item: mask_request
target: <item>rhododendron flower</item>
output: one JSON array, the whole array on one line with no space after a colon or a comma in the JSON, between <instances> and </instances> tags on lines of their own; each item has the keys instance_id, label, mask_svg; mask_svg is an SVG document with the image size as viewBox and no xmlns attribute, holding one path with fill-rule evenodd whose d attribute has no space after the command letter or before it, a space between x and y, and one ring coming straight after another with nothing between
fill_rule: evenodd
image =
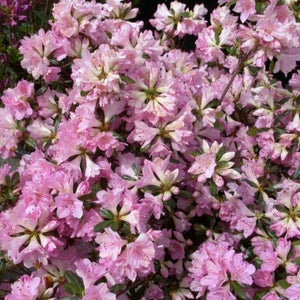
<instances>
[{"instance_id":1,"label":"rhododendron flower","mask_svg":"<svg viewBox=\"0 0 300 300\"><path fill-rule=\"evenodd\" d=\"M235 281L243 284L250 285L252 284L253 280L251 275L255 273L255 267L243 260L243 256L241 253L237 253L229 247L229 244L225 242L213 243L215 242L206 242L195 252L191 256L192 261L188 269L191 280L191 290L198 292L198 297L203 295L206 289L209 291L207 296L215 300L218 294L219 299L235 299L233 295L231 294L229 286L224 284L228 283L228 280Z\"/></svg>"},{"instance_id":2,"label":"rhododendron flower","mask_svg":"<svg viewBox=\"0 0 300 300\"><path fill-rule=\"evenodd\" d=\"M29 276L30 275L25 275L20 278L20 280L15 282L12 286L12 290L10 294L5 297L5 300L34 300L41 296L42 296L43 291L46 289L46 285L44 280L38 276L34 277L33 275Z\"/></svg>"},{"instance_id":3,"label":"rhododendron flower","mask_svg":"<svg viewBox=\"0 0 300 300\"><path fill-rule=\"evenodd\" d=\"M2 97L2 100L6 107L9 108L12 113L12 114L16 120L20 120L31 115L33 111L30 105L30 103L33 99L34 95L34 87L33 83L31 83L25 80L21 80L14 89L7 89Z\"/></svg>"},{"instance_id":4,"label":"rhododendron flower","mask_svg":"<svg viewBox=\"0 0 300 300\"><path fill-rule=\"evenodd\" d=\"M238 0L234 8L234 11L242 14L240 16L242 23L243 23L252 15L256 12L255 7L255 1L253 0Z\"/></svg>"},{"instance_id":5,"label":"rhododendron flower","mask_svg":"<svg viewBox=\"0 0 300 300\"><path fill-rule=\"evenodd\" d=\"M2 108L0 108L0 126L1 130L0 143L1 157L6 158L10 156L13 156L14 152L17 148L17 146L18 142L21 135L20 129L19 131L18 126L11 113L8 109Z\"/></svg>"},{"instance_id":6,"label":"rhododendron flower","mask_svg":"<svg viewBox=\"0 0 300 300\"><path fill-rule=\"evenodd\" d=\"M178 169L171 170L167 169L169 162L169 156L163 160L159 158L154 158L153 162L147 161L144 162L144 166L142 170L142 177L137 184L138 187L143 187L147 188L147 186L153 186L159 195L161 195L163 200L167 200L171 197L171 193L176 194L179 192L178 188L174 184L177 179L179 171Z\"/></svg>"},{"instance_id":7,"label":"rhododendron flower","mask_svg":"<svg viewBox=\"0 0 300 300\"><path fill-rule=\"evenodd\" d=\"M222 187L224 183L222 176L228 177L234 179L240 179L240 174L236 171L230 168L235 164L228 161L233 158L235 154L234 152L230 152L224 153L219 159L217 156L219 152L223 145L215 142L211 146L207 143L204 139L202 145L204 153L196 157L195 161L189 169L188 172L197 176L197 182L203 182L212 177L217 186Z\"/></svg>"},{"instance_id":8,"label":"rhododendron flower","mask_svg":"<svg viewBox=\"0 0 300 300\"><path fill-rule=\"evenodd\" d=\"M116 300L116 295L112 293L110 293L108 288L106 284L104 283L100 283L99 285L95 286L90 286L90 287L86 289L85 294L82 299L83 300Z\"/></svg>"},{"instance_id":9,"label":"rhododendron flower","mask_svg":"<svg viewBox=\"0 0 300 300\"><path fill-rule=\"evenodd\" d=\"M55 54L55 51L62 47L63 43L63 40L61 40L50 31L45 32L43 29L40 29L38 33L34 35L30 38L26 37L22 40L20 49L19 49L21 53L24 57L21 63L22 67L26 69L36 80L41 76L45 76L45 80L48 82L57 80L60 69L59 67L50 66L49 56Z\"/></svg>"}]
</instances>

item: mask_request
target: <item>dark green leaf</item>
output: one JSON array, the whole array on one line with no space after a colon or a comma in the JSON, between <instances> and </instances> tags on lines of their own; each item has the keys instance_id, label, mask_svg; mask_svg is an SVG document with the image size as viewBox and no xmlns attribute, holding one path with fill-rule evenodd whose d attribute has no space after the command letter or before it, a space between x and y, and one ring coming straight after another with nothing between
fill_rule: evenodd
<instances>
[{"instance_id":1,"label":"dark green leaf","mask_svg":"<svg viewBox=\"0 0 300 300\"><path fill-rule=\"evenodd\" d=\"M258 129L254 127L250 127L247 131L247 134L252 137L256 137L258 133Z\"/></svg>"},{"instance_id":2,"label":"dark green leaf","mask_svg":"<svg viewBox=\"0 0 300 300\"><path fill-rule=\"evenodd\" d=\"M138 176L140 174L140 170L138 166L134 163L132 164L132 168L136 176Z\"/></svg>"},{"instance_id":3,"label":"dark green leaf","mask_svg":"<svg viewBox=\"0 0 300 300\"><path fill-rule=\"evenodd\" d=\"M105 228L110 227L113 225L114 222L115 224L114 220L106 220L104 221L103 221L99 223L94 227L94 231L97 232L103 231Z\"/></svg>"},{"instance_id":4,"label":"dark green leaf","mask_svg":"<svg viewBox=\"0 0 300 300\"><path fill-rule=\"evenodd\" d=\"M147 60L151 58L151 56L146 53L143 53L142 58L147 59Z\"/></svg>"},{"instance_id":5,"label":"dark green leaf","mask_svg":"<svg viewBox=\"0 0 300 300\"><path fill-rule=\"evenodd\" d=\"M61 121L62 116L60 115L62 114L57 114L56 118L55 116L54 125L54 131L57 132L58 130L59 125Z\"/></svg>"},{"instance_id":6,"label":"dark green leaf","mask_svg":"<svg viewBox=\"0 0 300 300\"><path fill-rule=\"evenodd\" d=\"M300 176L300 167L298 167L295 171L292 176L292 179L298 179Z\"/></svg>"},{"instance_id":7,"label":"dark green leaf","mask_svg":"<svg viewBox=\"0 0 300 300\"><path fill-rule=\"evenodd\" d=\"M297 257L294 259L293 260L294 263L298 265L300 265L300 256L298 257Z\"/></svg>"},{"instance_id":8,"label":"dark green leaf","mask_svg":"<svg viewBox=\"0 0 300 300\"><path fill-rule=\"evenodd\" d=\"M216 156L216 159L217 161L221 159L221 158L226 152L226 147L224 146L222 146L218 152Z\"/></svg>"},{"instance_id":9,"label":"dark green leaf","mask_svg":"<svg viewBox=\"0 0 300 300\"><path fill-rule=\"evenodd\" d=\"M25 141L26 144L32 148L34 148L38 145L37 144L31 137L27 136L24 141Z\"/></svg>"},{"instance_id":10,"label":"dark green leaf","mask_svg":"<svg viewBox=\"0 0 300 300\"><path fill-rule=\"evenodd\" d=\"M206 108L216 108L219 104L219 100L218 99L214 99L208 103L205 107Z\"/></svg>"},{"instance_id":11,"label":"dark green leaf","mask_svg":"<svg viewBox=\"0 0 300 300\"><path fill-rule=\"evenodd\" d=\"M235 295L239 297L240 299L247 300L248 298L245 292L244 291L243 287L238 283L239 282L234 281L232 283L231 281L231 286L233 289L235 293Z\"/></svg>"},{"instance_id":12,"label":"dark green leaf","mask_svg":"<svg viewBox=\"0 0 300 300\"><path fill-rule=\"evenodd\" d=\"M224 129L224 128L217 120L214 124L214 128L220 131L223 131Z\"/></svg>"},{"instance_id":13,"label":"dark green leaf","mask_svg":"<svg viewBox=\"0 0 300 300\"><path fill-rule=\"evenodd\" d=\"M99 210L101 211L100 212L101 216L107 219L112 220L114 219L114 214L110 211L103 208Z\"/></svg>"},{"instance_id":14,"label":"dark green leaf","mask_svg":"<svg viewBox=\"0 0 300 300\"><path fill-rule=\"evenodd\" d=\"M47 23L48 21L48 16L46 14L39 10L34 10L33 13L43 22Z\"/></svg>"},{"instance_id":15,"label":"dark green leaf","mask_svg":"<svg viewBox=\"0 0 300 300\"><path fill-rule=\"evenodd\" d=\"M125 75L120 75L121 80L126 83L131 84L135 83L135 81L131 78Z\"/></svg>"},{"instance_id":16,"label":"dark green leaf","mask_svg":"<svg viewBox=\"0 0 300 300\"><path fill-rule=\"evenodd\" d=\"M14 187L19 183L20 175L19 177L19 172L16 172L12 175L11 182L12 187Z\"/></svg>"},{"instance_id":17,"label":"dark green leaf","mask_svg":"<svg viewBox=\"0 0 300 300\"><path fill-rule=\"evenodd\" d=\"M78 275L71 271L67 270L64 275L65 277L68 282L64 286L66 291L71 294L78 296L83 296L84 294L84 286L83 281Z\"/></svg>"},{"instance_id":18,"label":"dark green leaf","mask_svg":"<svg viewBox=\"0 0 300 300\"><path fill-rule=\"evenodd\" d=\"M43 85L42 87L37 90L36 95L37 96L41 96L42 95L47 91L48 87L47 85Z\"/></svg>"},{"instance_id":19,"label":"dark green leaf","mask_svg":"<svg viewBox=\"0 0 300 300\"><path fill-rule=\"evenodd\" d=\"M135 179L127 175L122 175L122 177L124 180L131 181L137 181Z\"/></svg>"},{"instance_id":20,"label":"dark green leaf","mask_svg":"<svg viewBox=\"0 0 300 300\"><path fill-rule=\"evenodd\" d=\"M207 230L207 229L204 225L197 223L193 225L194 230L200 232L206 232Z\"/></svg>"},{"instance_id":21,"label":"dark green leaf","mask_svg":"<svg viewBox=\"0 0 300 300\"><path fill-rule=\"evenodd\" d=\"M242 181L246 182L247 184L251 186L251 187L258 188L257 184L256 184L253 182L245 178L246 179L242 179Z\"/></svg>"},{"instance_id":22,"label":"dark green leaf","mask_svg":"<svg viewBox=\"0 0 300 300\"><path fill-rule=\"evenodd\" d=\"M291 285L285 280L283 279L278 281L277 280L276 285L278 285L283 288L286 289Z\"/></svg>"},{"instance_id":23,"label":"dark green leaf","mask_svg":"<svg viewBox=\"0 0 300 300\"><path fill-rule=\"evenodd\" d=\"M259 69L255 67L251 66L248 67L248 68L251 75L253 76L257 76L258 72Z\"/></svg>"},{"instance_id":24,"label":"dark green leaf","mask_svg":"<svg viewBox=\"0 0 300 300\"><path fill-rule=\"evenodd\" d=\"M81 91L80 94L83 98L84 97L90 92L88 91Z\"/></svg>"},{"instance_id":25,"label":"dark green leaf","mask_svg":"<svg viewBox=\"0 0 300 300\"><path fill-rule=\"evenodd\" d=\"M110 290L112 293L116 293L120 292L124 289L125 285L121 284L117 284L113 286L110 288Z\"/></svg>"},{"instance_id":26,"label":"dark green leaf","mask_svg":"<svg viewBox=\"0 0 300 300\"><path fill-rule=\"evenodd\" d=\"M183 198L188 198L188 199L192 198L192 192L184 190L180 190L180 191L178 195Z\"/></svg>"},{"instance_id":27,"label":"dark green leaf","mask_svg":"<svg viewBox=\"0 0 300 300\"><path fill-rule=\"evenodd\" d=\"M209 186L209 190L212 196L216 197L217 195L218 197L218 189L217 185L213 182L211 182Z\"/></svg>"},{"instance_id":28,"label":"dark green leaf","mask_svg":"<svg viewBox=\"0 0 300 300\"><path fill-rule=\"evenodd\" d=\"M279 205L275 205L276 210L278 210L280 212L284 213L288 213L289 212L288 208L287 208L284 206Z\"/></svg>"}]
</instances>

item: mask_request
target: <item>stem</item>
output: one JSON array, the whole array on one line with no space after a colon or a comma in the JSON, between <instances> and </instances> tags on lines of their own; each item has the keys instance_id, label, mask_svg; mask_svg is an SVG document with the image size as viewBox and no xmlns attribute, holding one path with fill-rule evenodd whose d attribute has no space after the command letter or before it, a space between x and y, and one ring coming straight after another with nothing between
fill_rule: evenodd
<instances>
[{"instance_id":1,"label":"stem","mask_svg":"<svg viewBox=\"0 0 300 300\"><path fill-rule=\"evenodd\" d=\"M235 78L240 71L242 66L243 66L244 61L240 61L237 67L233 73L229 81L224 90L220 99L220 102L222 102L231 86Z\"/></svg>"},{"instance_id":2,"label":"stem","mask_svg":"<svg viewBox=\"0 0 300 300\"><path fill-rule=\"evenodd\" d=\"M258 45L254 47L248 54L244 55L242 54L239 60L238 66L237 67L234 71L231 77L222 94L220 100L220 102L222 102L231 86L234 80L237 75L241 70L244 65L245 61L254 53L260 48L260 45Z\"/></svg>"}]
</instances>

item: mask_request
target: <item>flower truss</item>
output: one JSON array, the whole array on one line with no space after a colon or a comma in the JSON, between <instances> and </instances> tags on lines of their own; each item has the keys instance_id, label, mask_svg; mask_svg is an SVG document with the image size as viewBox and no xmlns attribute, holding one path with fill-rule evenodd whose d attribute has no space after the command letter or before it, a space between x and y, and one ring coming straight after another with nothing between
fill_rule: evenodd
<instances>
[{"instance_id":1,"label":"flower truss","mask_svg":"<svg viewBox=\"0 0 300 300\"><path fill-rule=\"evenodd\" d=\"M20 162L15 169L6 164L0 166L0 286L4 300L81 299L85 300L168 299L176 300L193 299L224 300L244 299L270 300L300 300L300 73L296 67L300 57L300 11L298 2L291 0L219 0L219 5L206 20L207 9L198 3L192 10L182 3L175 1L169 6L161 3L150 22L154 30L145 30L142 22L136 19L138 11L129 1L114 0L100 1L62 0L54 4L49 31L42 29L20 41L21 66L29 73L15 87L6 89L1 97L0 118L0 152L3 159L17 158ZM181 50L185 38L194 38L196 47L188 52ZM4 1L15 7L17 1Z\"/></svg>"}]
</instances>

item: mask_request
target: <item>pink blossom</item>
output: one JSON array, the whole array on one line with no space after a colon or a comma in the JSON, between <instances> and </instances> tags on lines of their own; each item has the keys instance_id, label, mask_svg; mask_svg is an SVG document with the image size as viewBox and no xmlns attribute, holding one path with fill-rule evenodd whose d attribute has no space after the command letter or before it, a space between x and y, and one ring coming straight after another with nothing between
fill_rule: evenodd
<instances>
[{"instance_id":1,"label":"pink blossom","mask_svg":"<svg viewBox=\"0 0 300 300\"><path fill-rule=\"evenodd\" d=\"M255 14L256 10L255 9L255 1L253 0L241 0L237 2L234 8L234 11L240 13L241 13L240 18L243 24L251 15Z\"/></svg>"},{"instance_id":2,"label":"pink blossom","mask_svg":"<svg viewBox=\"0 0 300 300\"><path fill-rule=\"evenodd\" d=\"M20 120L26 117L30 117L33 112L32 107L31 109L30 103L33 99L34 95L34 87L33 83L31 83L25 80L21 80L14 89L8 89L4 91L4 95L2 96L2 100L6 107L11 111L13 116L16 120Z\"/></svg>"}]
</instances>

